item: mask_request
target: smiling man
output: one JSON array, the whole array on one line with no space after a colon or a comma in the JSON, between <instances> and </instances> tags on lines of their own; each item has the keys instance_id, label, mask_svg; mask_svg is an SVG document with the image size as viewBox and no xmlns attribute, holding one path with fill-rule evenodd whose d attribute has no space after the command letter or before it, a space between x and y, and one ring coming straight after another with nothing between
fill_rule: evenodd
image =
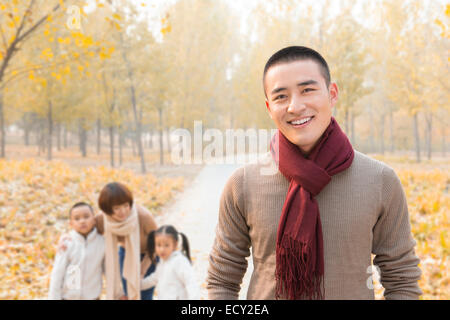
<instances>
[{"instance_id":1,"label":"smiling man","mask_svg":"<svg viewBox=\"0 0 450 320\"><path fill-rule=\"evenodd\" d=\"M338 86L331 82L328 65L320 54L310 48L294 46L282 49L269 58L264 70L263 81L268 113L278 128L265 159L278 168L273 175L262 174L263 161L238 168L229 179L222 193L215 241L209 259L207 286L210 299L237 299L247 266L246 258L252 249L254 269L247 294L247 299L373 299L372 262L379 267L385 299L417 299L422 292L417 283L421 275L414 249L415 243L412 237L406 200L401 184L393 169L354 150L348 139L332 116L332 109L338 101Z\"/></svg>"}]
</instances>

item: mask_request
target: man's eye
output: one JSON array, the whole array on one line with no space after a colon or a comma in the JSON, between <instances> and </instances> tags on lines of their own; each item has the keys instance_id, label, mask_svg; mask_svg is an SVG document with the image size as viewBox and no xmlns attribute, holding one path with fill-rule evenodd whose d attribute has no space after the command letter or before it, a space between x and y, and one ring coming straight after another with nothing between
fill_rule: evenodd
<instances>
[{"instance_id":1,"label":"man's eye","mask_svg":"<svg viewBox=\"0 0 450 320\"><path fill-rule=\"evenodd\" d=\"M316 89L310 88L306 88L302 91L307 92L313 91Z\"/></svg>"},{"instance_id":2,"label":"man's eye","mask_svg":"<svg viewBox=\"0 0 450 320\"><path fill-rule=\"evenodd\" d=\"M285 95L277 95L279 96L275 97L274 101L283 99L287 96Z\"/></svg>"}]
</instances>

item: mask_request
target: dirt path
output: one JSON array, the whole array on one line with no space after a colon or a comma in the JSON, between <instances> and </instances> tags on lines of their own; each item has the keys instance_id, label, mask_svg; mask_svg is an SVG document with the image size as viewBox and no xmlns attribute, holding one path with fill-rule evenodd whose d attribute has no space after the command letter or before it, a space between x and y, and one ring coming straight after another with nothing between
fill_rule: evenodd
<instances>
[{"instance_id":1,"label":"dirt path","mask_svg":"<svg viewBox=\"0 0 450 320\"><path fill-rule=\"evenodd\" d=\"M229 177L239 165L206 165L199 173L190 185L185 186L185 191L177 196L175 200L172 204L161 211L163 214L156 218L158 225L167 224L172 224L180 231L186 234L190 243L194 269L195 269L197 278L201 286L201 299L207 299L206 280L208 265L208 256L214 241L215 235L215 230L218 219L218 211L221 193L226 182ZM253 267L250 256L249 261L249 267L245 276L240 294L240 299L245 299L250 277Z\"/></svg>"}]
</instances>

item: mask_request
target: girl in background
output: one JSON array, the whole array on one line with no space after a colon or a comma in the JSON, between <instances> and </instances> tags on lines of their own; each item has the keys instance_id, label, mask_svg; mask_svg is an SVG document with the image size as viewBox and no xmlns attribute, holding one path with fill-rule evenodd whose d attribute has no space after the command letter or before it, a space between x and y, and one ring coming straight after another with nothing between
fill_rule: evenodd
<instances>
[{"instance_id":1,"label":"girl in background","mask_svg":"<svg viewBox=\"0 0 450 320\"><path fill-rule=\"evenodd\" d=\"M172 225L165 225L154 231L150 232L148 236L147 248L149 256L155 264L159 256L159 261L156 266L155 272L141 280L141 289L144 290L156 286L156 292L159 300L199 300L199 289L191 263L189 245L187 237L183 233L179 233ZM179 239L182 243L182 250L178 250Z\"/></svg>"}]
</instances>

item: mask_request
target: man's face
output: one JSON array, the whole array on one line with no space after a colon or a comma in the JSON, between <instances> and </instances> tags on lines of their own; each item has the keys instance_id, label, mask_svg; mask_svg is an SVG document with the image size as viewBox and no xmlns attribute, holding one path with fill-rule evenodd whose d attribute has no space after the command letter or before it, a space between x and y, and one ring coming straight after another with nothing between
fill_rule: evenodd
<instances>
[{"instance_id":1,"label":"man's face","mask_svg":"<svg viewBox=\"0 0 450 320\"><path fill-rule=\"evenodd\" d=\"M270 67L266 74L265 81L265 88L267 96L266 105L270 115L277 127L289 141L298 146L304 154L308 154L313 148L331 122L332 110L336 103L338 98L338 89L336 83L331 83L328 89L326 84L325 79L320 72L319 66L314 60L298 60L296 61L278 64Z\"/></svg>"}]
</instances>

